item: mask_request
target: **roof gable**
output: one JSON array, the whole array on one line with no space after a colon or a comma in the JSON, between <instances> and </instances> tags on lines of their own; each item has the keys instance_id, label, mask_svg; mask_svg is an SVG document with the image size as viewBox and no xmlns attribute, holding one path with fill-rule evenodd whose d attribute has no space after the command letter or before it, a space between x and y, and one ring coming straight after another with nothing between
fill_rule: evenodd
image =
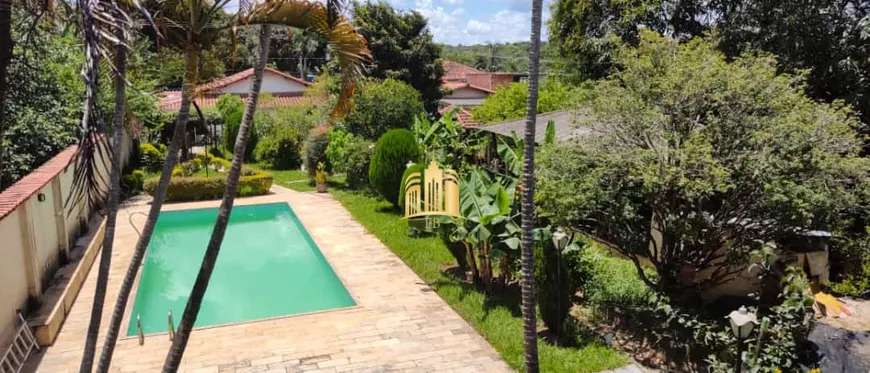
<instances>
[{"instance_id":1,"label":"roof gable","mask_svg":"<svg viewBox=\"0 0 870 373\"><path fill-rule=\"evenodd\" d=\"M255 70L251 68L229 76L199 86L198 89L201 92L216 93L222 92L222 89L235 85L240 82L252 79ZM264 80L267 77L277 78L300 84L304 87L310 86L310 83L296 77L267 67L264 71Z\"/></svg>"}]
</instances>

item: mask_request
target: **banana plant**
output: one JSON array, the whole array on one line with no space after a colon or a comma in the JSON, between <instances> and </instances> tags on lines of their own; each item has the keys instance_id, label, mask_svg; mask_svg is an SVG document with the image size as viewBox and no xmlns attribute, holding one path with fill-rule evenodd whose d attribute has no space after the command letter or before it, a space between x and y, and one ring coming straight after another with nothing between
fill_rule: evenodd
<instances>
[{"instance_id":1,"label":"banana plant","mask_svg":"<svg viewBox=\"0 0 870 373\"><path fill-rule=\"evenodd\" d=\"M509 136L500 136L498 139L497 150L499 157L503 163L507 175L514 178L518 178L521 176L524 156L524 140L513 131ZM544 140L544 144L548 145L555 142L555 123L551 119L547 124Z\"/></svg>"},{"instance_id":2,"label":"banana plant","mask_svg":"<svg viewBox=\"0 0 870 373\"><path fill-rule=\"evenodd\" d=\"M481 131L464 132L459 122L455 120L456 110L445 113L438 121L431 121L424 112L416 116L411 130L415 133L418 142L424 153L433 155L440 164L458 171L462 168L465 158L481 150L484 144Z\"/></svg>"},{"instance_id":3,"label":"banana plant","mask_svg":"<svg viewBox=\"0 0 870 373\"><path fill-rule=\"evenodd\" d=\"M505 247L509 248L514 239L504 243L505 238L512 238L506 231L515 231L519 229L512 216L514 202L511 193L501 178L494 178L481 169L474 169L467 173L460 182L460 211L463 217L455 220L455 228L451 235L452 240L465 244L469 270L469 280L482 282L488 291L492 291L493 275L493 260L503 256L507 257L507 252L499 249ZM501 280L510 275L510 271L505 272L505 267L501 267ZM518 242L512 246L518 247Z\"/></svg>"}]
</instances>

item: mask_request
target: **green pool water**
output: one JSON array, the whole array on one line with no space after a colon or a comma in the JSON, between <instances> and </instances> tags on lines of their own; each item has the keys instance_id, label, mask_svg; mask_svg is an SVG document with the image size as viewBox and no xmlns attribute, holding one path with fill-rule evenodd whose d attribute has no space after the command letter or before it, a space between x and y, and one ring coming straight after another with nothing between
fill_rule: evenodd
<instances>
[{"instance_id":1,"label":"green pool water","mask_svg":"<svg viewBox=\"0 0 870 373\"><path fill-rule=\"evenodd\" d=\"M234 206L222 247L195 325L199 327L224 324L352 306L354 301L287 203ZM140 316L144 334L168 331L167 313L171 308L177 327L202 260L217 214L217 208L162 212L146 254L127 334L131 336L136 335L136 315Z\"/></svg>"}]
</instances>

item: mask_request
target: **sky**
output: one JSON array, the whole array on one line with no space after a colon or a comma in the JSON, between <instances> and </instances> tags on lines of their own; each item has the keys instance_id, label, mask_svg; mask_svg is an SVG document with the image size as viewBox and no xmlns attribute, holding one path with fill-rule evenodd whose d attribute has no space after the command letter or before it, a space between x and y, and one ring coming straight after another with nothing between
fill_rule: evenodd
<instances>
[{"instance_id":1,"label":"sky","mask_svg":"<svg viewBox=\"0 0 870 373\"><path fill-rule=\"evenodd\" d=\"M530 37L531 11L531 0L386 0L398 10L416 10L429 19L430 29L436 42L454 45L466 45L505 42L528 41ZM546 24L550 17L550 5L553 0L544 0L542 32L542 39L547 40Z\"/></svg>"}]
</instances>

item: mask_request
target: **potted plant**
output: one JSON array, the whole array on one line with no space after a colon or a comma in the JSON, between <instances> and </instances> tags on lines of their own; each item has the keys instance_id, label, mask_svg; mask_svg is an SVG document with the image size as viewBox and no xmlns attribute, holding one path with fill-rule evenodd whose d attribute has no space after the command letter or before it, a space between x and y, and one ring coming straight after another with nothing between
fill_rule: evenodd
<instances>
[{"instance_id":1,"label":"potted plant","mask_svg":"<svg viewBox=\"0 0 870 373\"><path fill-rule=\"evenodd\" d=\"M325 169L325 165L323 162L319 162L317 168L314 179L316 186L316 191L319 193L327 193L327 185L328 177L327 173Z\"/></svg>"}]
</instances>

